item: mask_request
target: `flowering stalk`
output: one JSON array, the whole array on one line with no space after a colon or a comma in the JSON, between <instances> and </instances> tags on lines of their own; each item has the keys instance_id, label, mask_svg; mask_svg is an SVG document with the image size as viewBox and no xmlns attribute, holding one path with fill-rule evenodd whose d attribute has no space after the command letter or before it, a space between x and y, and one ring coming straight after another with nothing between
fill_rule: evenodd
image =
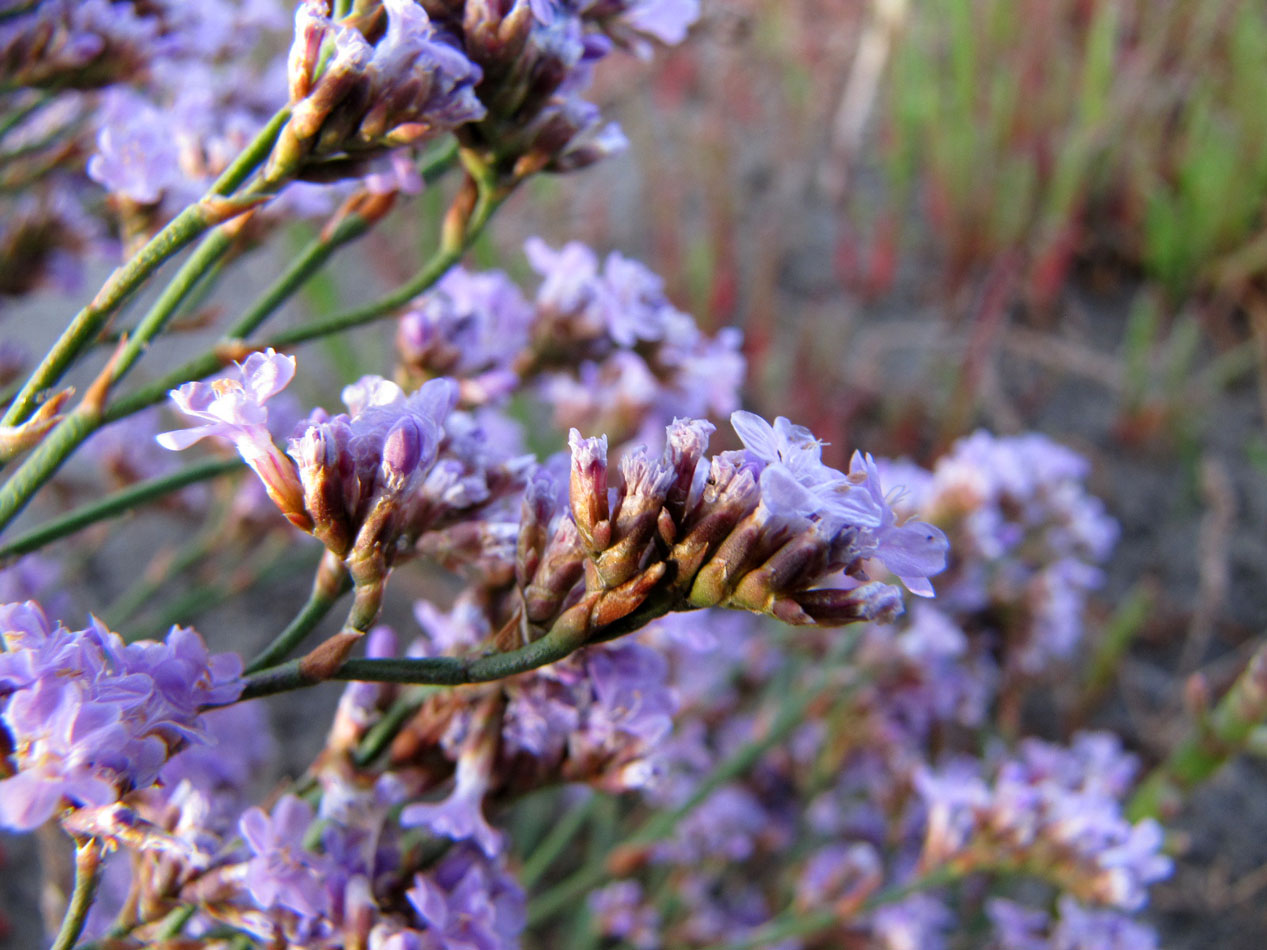
<instances>
[{"instance_id":1,"label":"flowering stalk","mask_svg":"<svg viewBox=\"0 0 1267 950\"><path fill-rule=\"evenodd\" d=\"M76 850L74 888L62 924L50 950L71 950L75 945L86 923L99 883L104 844L94 838L84 838L77 841Z\"/></svg>"},{"instance_id":2,"label":"flowering stalk","mask_svg":"<svg viewBox=\"0 0 1267 950\"><path fill-rule=\"evenodd\" d=\"M207 230L226 219L216 209L268 155L280 130L290 116L287 106L279 111L216 181L202 200L189 206L179 214L126 263L114 272L90 303L78 313L18 393L0 422L9 425L20 423L29 417L42 393L57 382L68 367L95 338L111 315L164 262Z\"/></svg>"},{"instance_id":3,"label":"flowering stalk","mask_svg":"<svg viewBox=\"0 0 1267 950\"><path fill-rule=\"evenodd\" d=\"M248 674L263 670L284 660L321 621L341 596L351 589L352 581L340 562L327 551L321 561L308 599L297 615L245 668Z\"/></svg>"},{"instance_id":4,"label":"flowering stalk","mask_svg":"<svg viewBox=\"0 0 1267 950\"><path fill-rule=\"evenodd\" d=\"M338 333L393 314L408 301L436 283L482 233L493 213L508 197L511 186L497 186L485 180L480 183L481 194L463 227L458 243L444 242L411 280L377 300L343 314L306 324L258 344L245 344L245 339L253 332L343 245L364 233L365 221L357 213L348 214L334 227L309 244L280 278L249 308L212 351L194 359L119 400L106 411L103 422L114 422L166 399L169 391L185 382L205 378L253 351L284 347ZM435 169L447 168L450 160L447 149L436 156Z\"/></svg>"},{"instance_id":5,"label":"flowering stalk","mask_svg":"<svg viewBox=\"0 0 1267 950\"><path fill-rule=\"evenodd\" d=\"M452 210L438 249L413 278L377 300L358 308L321 320L311 322L280 333L254 348L261 349L268 346L280 349L345 331L393 315L408 302L433 285L451 269L479 236L497 210L509 197L518 184L518 180L496 180L487 171L477 168L473 154L463 152L463 160L472 176L470 186L475 193L467 208L460 207L461 195Z\"/></svg>"},{"instance_id":6,"label":"flowering stalk","mask_svg":"<svg viewBox=\"0 0 1267 950\"><path fill-rule=\"evenodd\" d=\"M1267 644L1254 653L1245 669L1214 709L1200 712L1196 727L1140 785L1127 807L1127 814L1132 820L1173 817L1191 790L1208 779L1246 746L1254 730L1267 721Z\"/></svg>"},{"instance_id":7,"label":"flowering stalk","mask_svg":"<svg viewBox=\"0 0 1267 950\"><path fill-rule=\"evenodd\" d=\"M142 505L192 485L241 470L241 461L235 458L203 461L169 474L155 477L107 496L98 501L77 508L60 517L53 519L0 547L0 560L29 553L96 523L121 515Z\"/></svg>"},{"instance_id":8,"label":"flowering stalk","mask_svg":"<svg viewBox=\"0 0 1267 950\"><path fill-rule=\"evenodd\" d=\"M567 624L514 651L481 657L431 657L415 659L348 659L330 673L314 669L312 664L305 666L303 658L246 675L242 700L312 686L325 678L348 681L387 682L426 685L456 685L494 681L548 665L568 656L587 642L588 631Z\"/></svg>"},{"instance_id":9,"label":"flowering stalk","mask_svg":"<svg viewBox=\"0 0 1267 950\"><path fill-rule=\"evenodd\" d=\"M351 213L309 248L231 329L220 347L199 357L121 401L110 411L76 410L54 429L0 490L0 531L16 516L78 446L102 426L161 401L173 386L212 374L232 360L269 347L281 348L340 332L386 316L434 284L460 259L513 189L515 184L494 184L483 171L471 184L478 194L468 215L451 215L452 220L436 253L411 281L373 303L341 315L299 327L255 346L245 346L240 339L249 334L321 267L336 249L362 235L372 222ZM122 357L125 366L141 351L127 347ZM172 311L192 286L192 282L173 298ZM153 322L160 325L171 314L169 309ZM208 256L219 247L219 240L211 246ZM471 156L467 167L478 167ZM191 268L189 277L197 277Z\"/></svg>"}]
</instances>

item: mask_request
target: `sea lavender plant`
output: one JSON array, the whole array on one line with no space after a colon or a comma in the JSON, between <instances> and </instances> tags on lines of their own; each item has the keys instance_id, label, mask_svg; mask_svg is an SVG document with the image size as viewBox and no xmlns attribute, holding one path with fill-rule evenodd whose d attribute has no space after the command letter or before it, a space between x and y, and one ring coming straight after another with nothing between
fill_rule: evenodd
<instances>
[{"instance_id":1,"label":"sea lavender plant","mask_svg":"<svg viewBox=\"0 0 1267 950\"><path fill-rule=\"evenodd\" d=\"M970 437L927 470L856 452L837 470L810 429L739 408L745 364L737 329L705 334L643 263L574 242L523 246L539 285L526 294L502 270L469 270L459 262L509 196L536 173L574 171L615 151L624 139L582 95L609 55L681 42L700 11L694 0L301 0L289 21L265 2L67 4L50 0L3 14L0 57L19 117L0 134L21 145L45 122L74 152L23 151L38 200L5 223L17 273L0 290L17 297L56 270L57 255L123 251L125 260L6 403L0 451L12 469L0 492L1 539L8 568L0 624L0 824L24 832L55 822L76 841L75 879L54 947L206 946L489 950L593 938L643 947L945 946L957 939L1008 946L1150 946L1137 914L1170 865L1159 824L1128 802L1138 765L1110 735L1081 732L1062 742L1023 738L1011 698L1055 660L1071 661L1116 527L1083 486L1085 462L1042 437ZM232 447L255 476L166 510L207 525L177 558L215 594L209 575L267 575L247 554L280 539L279 568L320 550L309 598L280 632L258 613L239 623L256 654L212 653L191 627L128 643L96 619L72 631L59 604L38 550L97 522L242 467L221 457L184 467L140 443L175 451ZM442 193L433 257L381 299L259 339L256 331L332 257L426 185ZM207 350L131 389L125 378L159 338L216 316L201 306L236 259L267 245L285 222L318 218L325 224ZM302 410L286 386L322 376L300 343L395 318L396 378L368 374L340 391L346 411ZM287 777L274 764L297 743L273 741L257 698L333 681L347 681L319 752ZM151 597L183 617L195 607L163 599L162 550L134 588L106 606L130 618ZM78 453L118 493L51 513L49 498L84 498L61 467ZM197 244L127 329L118 314L168 259ZM1248 677L1218 725L1235 737L1256 695ZM67 379L104 339L113 353L75 396ZM180 420L166 429L140 414L168 397ZM347 619L322 639L314 631L349 592ZM411 637L391 600L418 591ZM28 505L44 522L12 525Z\"/></svg>"}]
</instances>

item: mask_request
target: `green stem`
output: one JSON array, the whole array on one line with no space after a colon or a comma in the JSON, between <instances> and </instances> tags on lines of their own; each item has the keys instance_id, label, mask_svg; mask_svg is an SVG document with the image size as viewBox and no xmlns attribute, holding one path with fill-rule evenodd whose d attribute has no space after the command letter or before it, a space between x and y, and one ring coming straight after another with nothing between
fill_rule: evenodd
<instances>
[{"instance_id":1,"label":"green stem","mask_svg":"<svg viewBox=\"0 0 1267 950\"><path fill-rule=\"evenodd\" d=\"M388 294L369 304L326 319L302 325L278 334L260 347L269 346L280 349L345 331L391 315L432 286L452 268L478 236L492 215L508 196L505 192L492 194L482 190L468 225L459 239L443 242L438 250L415 277Z\"/></svg>"},{"instance_id":2,"label":"green stem","mask_svg":"<svg viewBox=\"0 0 1267 950\"><path fill-rule=\"evenodd\" d=\"M231 351L257 329L283 303L319 269L338 248L365 233L369 224L358 215L352 214L344 218L331 232L316 239L303 249L288 269L265 291L227 332L221 342L222 347ZM362 308L347 314L325 321L316 332L284 335L254 348L278 347L319 337L387 315L430 287L453 265L477 235L473 229L483 227L491 214L491 209L477 221L473 214L469 239L455 256L444 246L427 262L417 276L397 290ZM164 400L171 389L191 380L202 379L222 369L228 360L221 353L214 350L193 359L155 381L118 400L105 411L104 422L116 421ZM453 162L446 149L424 168L423 175L438 175Z\"/></svg>"},{"instance_id":3,"label":"green stem","mask_svg":"<svg viewBox=\"0 0 1267 950\"><path fill-rule=\"evenodd\" d=\"M1267 721L1267 644L1255 651L1244 670L1217 705L1200 719L1197 726L1141 784L1127 806L1126 813L1131 822L1147 817L1168 817L1182 805L1183 800L1191 790L1212 776L1233 757L1244 749L1255 729Z\"/></svg>"},{"instance_id":4,"label":"green stem","mask_svg":"<svg viewBox=\"0 0 1267 950\"><path fill-rule=\"evenodd\" d=\"M494 681L542 667L561 660L585 644L586 632L557 628L543 637L514 651L479 657L437 657L414 659L348 659L329 677L336 680L404 683L422 685L455 685ZM247 676L241 700L303 688L321 682L304 670L299 659L260 670Z\"/></svg>"},{"instance_id":5,"label":"green stem","mask_svg":"<svg viewBox=\"0 0 1267 950\"><path fill-rule=\"evenodd\" d=\"M0 141L4 138L15 128L54 99L56 93L52 91L46 91L39 94L24 106L11 112L0 121Z\"/></svg>"},{"instance_id":6,"label":"green stem","mask_svg":"<svg viewBox=\"0 0 1267 950\"><path fill-rule=\"evenodd\" d=\"M115 362L111 378L112 384L121 380L165 327L167 323L208 272L212 270L229 251L233 243L233 236L222 226L208 235L183 264L130 335Z\"/></svg>"},{"instance_id":7,"label":"green stem","mask_svg":"<svg viewBox=\"0 0 1267 950\"><path fill-rule=\"evenodd\" d=\"M97 407L82 404L64 418L34 449L0 489L0 532L25 508L37 491L80 444L101 425L101 413Z\"/></svg>"},{"instance_id":8,"label":"green stem","mask_svg":"<svg viewBox=\"0 0 1267 950\"><path fill-rule=\"evenodd\" d=\"M182 545L171 555L153 561L136 583L123 592L104 612L107 626L113 629L121 628L139 612L152 604L159 593L173 578L182 574L190 568L207 560L222 540L222 520L224 510L221 506L208 514L200 531ZM130 640L144 639L131 629L124 639Z\"/></svg>"},{"instance_id":9,"label":"green stem","mask_svg":"<svg viewBox=\"0 0 1267 950\"><path fill-rule=\"evenodd\" d=\"M353 755L354 764L360 768L367 768L389 746L395 737L433 691L431 687L420 687L415 691L410 691L410 695L400 697L380 720L367 731Z\"/></svg>"},{"instance_id":10,"label":"green stem","mask_svg":"<svg viewBox=\"0 0 1267 950\"><path fill-rule=\"evenodd\" d=\"M155 936L157 940L164 940L176 938L180 935L186 925L198 911L198 906L190 904L179 907L172 911L164 921Z\"/></svg>"},{"instance_id":11,"label":"green stem","mask_svg":"<svg viewBox=\"0 0 1267 950\"><path fill-rule=\"evenodd\" d=\"M536 846L526 858L518 876L520 885L526 890L530 888L542 874L547 871L592 815L600 797L598 793L591 792L585 801L572 807L551 828L545 839Z\"/></svg>"},{"instance_id":12,"label":"green stem","mask_svg":"<svg viewBox=\"0 0 1267 950\"><path fill-rule=\"evenodd\" d=\"M340 580L332 586L326 575L327 565L325 560L319 570L308 599L299 612L291 621L246 667L246 674L254 674L282 662L325 617L339 598L352 587L351 580L346 571L342 571Z\"/></svg>"},{"instance_id":13,"label":"green stem","mask_svg":"<svg viewBox=\"0 0 1267 950\"><path fill-rule=\"evenodd\" d=\"M204 200L185 208L128 261L115 270L91 302L78 313L17 394L0 424L15 425L24 421L31 415L41 394L56 383L70 365L92 341L119 306L152 275L159 266L217 222ZM289 106L277 113L212 186L206 197L216 198L230 195L268 155L279 132L290 116Z\"/></svg>"},{"instance_id":14,"label":"green stem","mask_svg":"<svg viewBox=\"0 0 1267 950\"><path fill-rule=\"evenodd\" d=\"M148 502L172 493L190 485L241 470L243 464L239 458L224 460L208 460L171 473L142 482L86 505L45 523L0 547L0 560L28 553L81 530L95 523L120 515Z\"/></svg>"},{"instance_id":15,"label":"green stem","mask_svg":"<svg viewBox=\"0 0 1267 950\"><path fill-rule=\"evenodd\" d=\"M81 934L92 906L100 876L102 856L102 846L94 839L83 839L76 842L75 880L72 894L59 931L49 950L71 950Z\"/></svg>"}]
</instances>

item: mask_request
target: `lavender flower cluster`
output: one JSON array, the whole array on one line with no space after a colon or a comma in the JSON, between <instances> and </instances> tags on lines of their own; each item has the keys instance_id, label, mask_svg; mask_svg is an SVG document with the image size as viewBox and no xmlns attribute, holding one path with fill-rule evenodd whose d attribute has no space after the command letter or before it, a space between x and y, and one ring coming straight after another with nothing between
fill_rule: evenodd
<instances>
[{"instance_id":1,"label":"lavender flower cluster","mask_svg":"<svg viewBox=\"0 0 1267 950\"><path fill-rule=\"evenodd\" d=\"M29 176L34 188L0 234L16 265L0 292L19 294L114 230L128 257L6 409L1 450L20 465L0 489L2 530L80 444L97 478L214 524L185 560L222 561L306 535L322 550L308 603L253 660L211 652L192 628L174 626L165 641L126 642L97 619L71 631L62 568L30 553L0 575L0 826L26 832L55 821L76 841L77 877L57 950L85 937L123 948L157 945L400 950L509 950L529 942L658 947L981 946L1097 950L1156 946L1138 914L1170 868L1160 824L1127 817L1139 763L1108 733L1073 732L1064 743L1025 738L1024 696L1087 640L1084 619L1117 528L1085 486L1087 463L1047 438L971 435L926 469L857 452L838 470L810 429L740 408L745 362L737 329L705 335L643 263L578 244L524 244L538 287L525 294L504 271L470 271L457 262L503 199L531 174L577 170L622 146L624 137L583 98L596 65L619 47L640 56L681 40L700 12L696 0L300 0L289 19L267 0L42 2L0 13L0 63L18 118L0 128L0 175ZM176 315L159 298L71 411L60 373L96 343L126 300L178 249L208 236L185 265L232 262L289 217L334 214L275 296L292 294L349 219L366 229L448 163L462 168L431 262L405 290L339 324L396 316L396 375L366 375L342 390L343 411L301 407L290 386L302 364L284 351L303 336L252 339L271 296L209 356L160 386L182 419L174 427L137 412L105 426L125 373ZM259 697L346 680L322 750L299 777L271 775L277 753ZM183 481L168 452L233 449L255 476L223 493ZM382 620L411 573L431 595L414 603L415 635ZM210 266L168 285L178 307L219 276ZM339 629L308 641L345 594L352 602ZM10 552L41 547L24 535Z\"/></svg>"},{"instance_id":2,"label":"lavender flower cluster","mask_svg":"<svg viewBox=\"0 0 1267 950\"><path fill-rule=\"evenodd\" d=\"M524 245L528 260L543 280L531 303L503 272L472 273L456 267L432 291L415 301L400 320L397 342L405 375L416 380L442 375L458 378L464 403L499 404L512 392L533 391L552 410L555 427L605 432L614 445L630 440L659 446L664 425L677 416L725 416L737 409L745 367L739 332L725 327L714 339L703 335L692 319L667 301L661 280L641 263L612 252L601 265L593 250L575 241L556 251L536 237Z\"/></svg>"},{"instance_id":3,"label":"lavender flower cluster","mask_svg":"<svg viewBox=\"0 0 1267 950\"><path fill-rule=\"evenodd\" d=\"M233 654L209 654L200 636L190 628L173 628L165 643L143 642L127 644L94 619L86 629L75 632L48 621L38 603L4 604L0 623L6 653L0 653L0 692L4 697L2 720L16 773L0 781L0 824L16 830L30 830L70 808L82 811L112 805L129 792L153 785L167 760L188 743L208 741L200 713L202 706L230 703L241 693L241 659ZM77 820L92 822L81 814Z\"/></svg>"},{"instance_id":4,"label":"lavender flower cluster","mask_svg":"<svg viewBox=\"0 0 1267 950\"><path fill-rule=\"evenodd\" d=\"M291 112L264 179L284 196L267 217L327 215L357 188L376 194L415 193L423 186L416 165L418 148L450 132L523 175L540 170L568 171L624 148L625 139L614 123L603 124L598 108L580 98L599 63L617 44L646 57L654 43L678 44L698 15L697 0L600 2L426 3L404 0L352 4L305 0L296 6L292 27L277 0L212 0L204 3L41 0L5 12L0 27L0 76L17 97L8 104L16 118L0 135L0 181L6 194L0 243L8 262L0 293L20 296L46 281L73 291L84 260L118 258L117 231L126 251L200 197L280 108Z\"/></svg>"}]
</instances>

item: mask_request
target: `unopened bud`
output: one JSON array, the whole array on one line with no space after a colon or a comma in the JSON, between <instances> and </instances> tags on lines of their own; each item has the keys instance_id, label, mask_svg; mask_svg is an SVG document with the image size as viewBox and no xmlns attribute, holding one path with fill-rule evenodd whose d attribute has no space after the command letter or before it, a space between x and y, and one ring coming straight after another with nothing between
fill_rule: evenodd
<instances>
[{"instance_id":1,"label":"unopened bud","mask_svg":"<svg viewBox=\"0 0 1267 950\"><path fill-rule=\"evenodd\" d=\"M416 471L423 454L422 434L417 423L407 416L402 416L393 425L384 440L382 455L382 470L389 487L397 491L402 490L405 484Z\"/></svg>"},{"instance_id":2,"label":"unopened bud","mask_svg":"<svg viewBox=\"0 0 1267 950\"><path fill-rule=\"evenodd\" d=\"M287 68L290 102L297 103L311 91L312 81L319 59L322 43L331 26L329 19L329 4L323 0L305 0L298 7L295 14L294 38L288 56Z\"/></svg>"},{"instance_id":3,"label":"unopened bud","mask_svg":"<svg viewBox=\"0 0 1267 950\"><path fill-rule=\"evenodd\" d=\"M569 501L576 525L591 551L597 552L606 548L611 536L611 528L608 522L609 510L607 484L607 437L603 435L596 438L582 438L578 430L574 428L569 433L569 444L571 451L571 470L569 488Z\"/></svg>"},{"instance_id":4,"label":"unopened bud","mask_svg":"<svg viewBox=\"0 0 1267 950\"><path fill-rule=\"evenodd\" d=\"M766 611L776 598L809 584L822 573L828 548L828 542L811 527L782 546L759 567L747 573L738 584L727 605L760 612Z\"/></svg>"},{"instance_id":5,"label":"unopened bud","mask_svg":"<svg viewBox=\"0 0 1267 950\"><path fill-rule=\"evenodd\" d=\"M842 625L859 621L890 622L903 612L903 598L899 588L880 582L870 582L853 589L821 589L799 592L786 599L796 604L816 624L824 626Z\"/></svg>"},{"instance_id":6,"label":"unopened bud","mask_svg":"<svg viewBox=\"0 0 1267 950\"><path fill-rule=\"evenodd\" d=\"M523 591L526 617L533 623L542 623L555 616L569 594L581 578L586 560L583 538L571 517L563 516L544 551L531 583Z\"/></svg>"},{"instance_id":7,"label":"unopened bud","mask_svg":"<svg viewBox=\"0 0 1267 950\"><path fill-rule=\"evenodd\" d=\"M556 504L556 490L553 480L545 470L539 469L533 473L525 491L521 507L521 515L516 554L516 580L521 588L527 587L534 578L548 541L548 525Z\"/></svg>"}]
</instances>

